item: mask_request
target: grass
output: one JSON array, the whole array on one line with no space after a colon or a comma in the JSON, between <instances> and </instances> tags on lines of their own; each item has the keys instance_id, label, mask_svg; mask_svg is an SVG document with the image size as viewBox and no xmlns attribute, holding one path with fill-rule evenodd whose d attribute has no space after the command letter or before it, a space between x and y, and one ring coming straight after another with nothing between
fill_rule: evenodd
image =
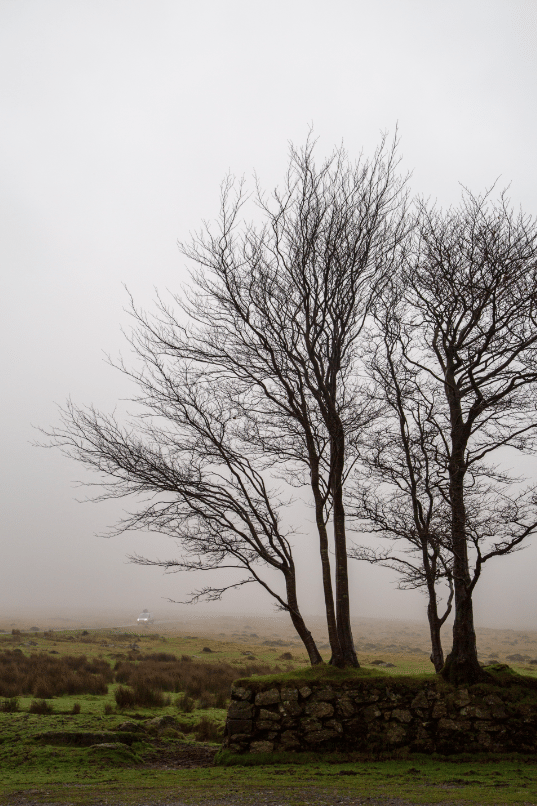
<instances>
[{"instance_id":1,"label":"grass","mask_svg":"<svg viewBox=\"0 0 537 806\"><path fill-rule=\"evenodd\" d=\"M243 654L245 644L144 634L73 631L32 635L35 646L24 646L20 635L0 635L0 652L21 648L18 659L9 664L26 668L26 660L46 654L45 668L105 677L107 692L69 693L42 698L31 692L0 695L0 765L2 780L0 804L6 806L18 798L14 793L25 793L24 797L37 803L84 804L107 800L138 804L177 799L198 804L212 798L247 804L271 799L285 804L332 803L339 797L402 797L413 803L526 804L537 803L537 759L525 756L439 758L422 756L382 758L324 756L312 754L235 756L221 752L218 766L192 769L157 768L152 760L194 749L204 742L218 748L225 719L225 702L216 700L230 680L253 674L263 687L269 682L349 678L333 667L309 668L300 652L294 649L292 661L282 658L282 647L247 646L258 658L254 663ZM112 741L109 748L50 743L51 738L39 738L40 734L105 731L114 734L125 720L147 728L123 735L131 744ZM414 675L416 684L432 675L421 658L387 656L383 659L396 663L394 668L363 667L350 674L379 685L405 673ZM156 707L141 702L119 708L115 697L120 687L133 691L136 683L145 680L151 690L162 692L164 704ZM509 687L514 699L534 698L534 674L525 672L523 679L501 670L493 672L501 684ZM52 713L32 713L31 705L41 699L52 708ZM162 715L176 720L162 730L148 721ZM63 659L85 656L85 663ZM204 645L213 650L203 654Z\"/></svg>"},{"instance_id":2,"label":"grass","mask_svg":"<svg viewBox=\"0 0 537 806\"><path fill-rule=\"evenodd\" d=\"M229 802L248 804L268 800L295 805L315 802L332 803L340 797L402 798L416 804L450 803L457 804L531 804L537 801L537 765L532 760L512 758L507 760L461 759L447 761L436 759L415 757L411 760L353 761L310 759L268 765L232 766L174 770L153 770L136 767L144 751L127 747L107 751L99 756L85 748L79 749L65 748L62 754L44 747L38 760L36 750L26 761L26 772L4 778L4 794L0 796L0 804L11 804L11 794L24 790L34 801L67 804L88 804L101 800L145 804L172 800L180 792L182 801L200 804L209 799L227 797Z\"/></svg>"}]
</instances>

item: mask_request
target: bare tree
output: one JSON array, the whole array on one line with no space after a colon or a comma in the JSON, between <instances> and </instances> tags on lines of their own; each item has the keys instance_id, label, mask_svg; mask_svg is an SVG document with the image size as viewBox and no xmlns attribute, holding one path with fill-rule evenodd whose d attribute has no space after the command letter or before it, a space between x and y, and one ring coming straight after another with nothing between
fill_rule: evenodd
<instances>
[{"instance_id":1,"label":"bare tree","mask_svg":"<svg viewBox=\"0 0 537 806\"><path fill-rule=\"evenodd\" d=\"M443 668L443 675L454 683L472 683L485 676L478 663L471 596L485 560L511 552L537 528L534 490L508 495L511 479L491 464L492 454L505 447L523 452L534 450L537 425L536 388L537 376L537 229L532 218L513 212L504 196L495 204L488 195L476 198L466 191L460 207L441 212L422 203L419 207L419 223L412 250L404 257L398 278L399 305L392 311L391 326L396 335L399 354L397 373L415 371L415 387L435 390L434 428L439 438L433 456L447 471L445 497L450 509L450 538L455 596L455 615L452 650ZM488 509L490 525L501 531L495 536L487 526L487 519L476 515ZM489 533L492 545L483 553L481 541L484 533ZM477 480L486 485L480 489L481 503L475 493ZM476 552L473 574L469 551Z\"/></svg>"},{"instance_id":2,"label":"bare tree","mask_svg":"<svg viewBox=\"0 0 537 806\"><path fill-rule=\"evenodd\" d=\"M255 582L271 595L279 608L287 612L307 651L312 664L322 663L322 659L300 612L297 596L296 571L289 535L281 525L280 510L290 502L268 487L263 473L252 460L237 434L238 405L227 388L217 388L200 374L195 375L186 368L171 367L157 355L144 352L141 372L123 369L139 384L141 394L137 399L142 413L126 427L121 427L114 417L103 415L91 408L82 409L70 403L62 413L63 425L51 431L52 443L106 479L103 491L92 500L135 498L135 510L123 518L114 531L141 530L166 534L177 539L182 558L175 560L153 560L135 555L131 559L138 564L159 566L169 571L243 570L243 578L217 587L207 586L193 593L189 601L220 599L225 591ZM282 575L285 592L279 591L272 575L265 572L267 568Z\"/></svg>"},{"instance_id":3,"label":"bare tree","mask_svg":"<svg viewBox=\"0 0 537 806\"><path fill-rule=\"evenodd\" d=\"M352 558L387 567L398 572L400 589L422 589L428 596L427 612L431 641L431 660L438 673L445 664L440 632L452 609L453 591L452 556L450 549L450 524L443 445L439 439L436 390L415 368L401 361L398 323L395 314L401 294L396 282L390 282L374 310L376 330L370 329L363 352L364 364L373 383L369 393L383 414L363 437L358 447L359 459L351 484L347 488L348 511L358 531L377 535L392 541L388 549L354 544L348 553ZM440 585L447 588L447 601L443 612L439 613Z\"/></svg>"},{"instance_id":4,"label":"bare tree","mask_svg":"<svg viewBox=\"0 0 537 806\"><path fill-rule=\"evenodd\" d=\"M250 415L249 437L278 463L294 459L294 466L305 470L312 496L319 542L328 630L334 665L358 665L351 634L343 483L352 461L349 446L374 413L365 406L355 360L357 345L370 304L390 269L407 226L405 184L397 175L396 142L388 148L384 139L372 160L350 164L342 148L317 168L311 141L300 151L292 149L289 169L283 187L267 199L258 187L257 202L263 223L259 226L241 221L244 199L241 188L234 198L231 182L224 185L220 220L214 233L209 227L182 249L199 267L187 300L182 296L174 298L193 324L185 330L170 308L161 303L158 317L138 317L147 339L170 357L202 368L217 384L226 379L233 383ZM335 597L333 591L327 525L329 516L332 520L335 561Z\"/></svg>"},{"instance_id":5,"label":"bare tree","mask_svg":"<svg viewBox=\"0 0 537 806\"><path fill-rule=\"evenodd\" d=\"M214 568L230 555L267 589L269 584L257 578L256 563L272 565L294 584L294 570L289 543L276 518L279 505L265 486L265 476L281 476L312 495L318 539L332 664L358 666L351 633L343 485L355 459L353 444L377 412L362 392L363 383L356 360L359 339L372 302L391 270L407 230L405 179L398 177L397 140L389 146L384 137L373 159L350 164L342 147L316 167L311 140L302 150L293 149L283 186L267 198L257 186L257 225L242 220L247 199L241 184L236 192L232 180L224 182L219 222L180 247L196 266L190 289L175 297L169 306L159 299L156 312L149 316L132 305L135 326L131 341L143 365L137 374L127 369L146 394L139 402L167 420L163 431L143 419L125 432L111 419L72 406L66 410L63 430L54 432L57 444L114 480L107 494L144 493L144 484L171 483L172 501L139 508L121 528L150 527L180 537L181 545L200 555L196 563L179 561L172 567L188 569ZM286 600L277 600L293 614L298 611L288 585ZM333 528L335 595L332 584L329 521ZM215 389L215 410L208 404ZM217 514L220 504L230 516ZM185 429L191 436L184 447Z\"/></svg>"}]
</instances>

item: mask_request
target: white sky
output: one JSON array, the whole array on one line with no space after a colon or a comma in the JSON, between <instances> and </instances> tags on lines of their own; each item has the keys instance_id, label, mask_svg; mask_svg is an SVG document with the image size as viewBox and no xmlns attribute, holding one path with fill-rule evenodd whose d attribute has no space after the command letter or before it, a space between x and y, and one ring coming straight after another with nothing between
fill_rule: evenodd
<instances>
[{"instance_id":1,"label":"white sky","mask_svg":"<svg viewBox=\"0 0 537 806\"><path fill-rule=\"evenodd\" d=\"M126 564L124 555L135 550L163 557L175 554L170 541L132 536L106 541L93 536L114 519L118 506L77 505L72 481L82 475L80 468L53 452L32 448L32 424L47 426L57 421L54 404L68 397L109 410L128 391L125 381L103 362L103 351L116 355L122 347L121 325L127 327L125 282L140 304L150 307L154 287L178 289L186 270L175 243L217 212L219 183L228 171L249 176L255 168L266 187L277 183L284 172L289 140L302 144L312 123L322 152L343 141L351 156L373 152L381 131L399 124L405 168L413 171L412 188L445 204L458 198L459 182L479 191L500 177L500 185L511 183L511 197L529 212L537 211L534 152L537 141L537 3L533 0L323 0L199 0L195 3L178 0L0 0L0 70L2 338L2 504L0 574L0 613L21 608L120 607L178 613L161 597L180 598L195 582ZM537 620L535 546L485 572L476 599L476 618L483 625L532 628ZM423 597L394 591L388 571L355 565L352 570L354 615L423 618ZM263 596L251 591L211 607L224 610L272 608ZM319 590L305 590L304 612L320 611Z\"/></svg>"}]
</instances>

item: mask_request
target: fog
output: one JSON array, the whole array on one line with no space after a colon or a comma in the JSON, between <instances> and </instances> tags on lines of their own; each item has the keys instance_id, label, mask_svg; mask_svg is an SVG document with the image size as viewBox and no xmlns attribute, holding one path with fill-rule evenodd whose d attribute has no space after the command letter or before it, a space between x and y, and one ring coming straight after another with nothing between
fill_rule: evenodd
<instances>
[{"instance_id":1,"label":"fog","mask_svg":"<svg viewBox=\"0 0 537 806\"><path fill-rule=\"evenodd\" d=\"M320 154L343 142L352 157L373 152L381 133L399 127L404 168L412 171L411 189L446 205L458 198L461 184L479 192L497 180L527 212L537 212L534 151L537 140L537 7L533 0L479 0L433 3L423 0L253 2L249 0L208 0L202 3L81 0L4 0L0 5L0 44L2 340L2 502L0 574L0 621L8 621L24 611L58 617L72 612L137 614L144 606L172 619L192 611L177 602L204 580L130 565L125 556L135 552L165 559L178 553L171 540L141 533L106 539L100 536L121 514L120 503L78 504L86 494L74 481L88 479L82 468L53 451L34 448L35 426L48 427L58 422L56 406L68 398L109 411L132 392L125 378L106 363L105 355L129 354L121 330L130 328L125 283L140 306L150 309L157 289L178 291L188 272L175 243L217 213L219 186L227 171L248 177L256 170L265 188L280 182L285 170L289 140L301 145L313 124ZM476 591L476 622L482 626L530 629L537 621L535 586L536 546L531 544L520 554L490 562ZM391 572L355 563L351 565L352 617L424 619L425 598L418 593L397 591ZM311 512L298 512L303 534L297 538L304 613L323 613ZM273 604L262 592L244 589L217 603L196 606L199 613L273 613ZM535 477L535 461L528 459L523 467Z\"/></svg>"}]
</instances>

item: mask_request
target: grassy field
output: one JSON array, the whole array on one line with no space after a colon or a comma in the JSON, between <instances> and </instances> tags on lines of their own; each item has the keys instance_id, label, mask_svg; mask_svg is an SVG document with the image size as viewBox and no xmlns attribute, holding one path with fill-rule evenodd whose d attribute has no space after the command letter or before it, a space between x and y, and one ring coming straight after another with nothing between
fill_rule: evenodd
<instances>
[{"instance_id":1,"label":"grassy field","mask_svg":"<svg viewBox=\"0 0 537 806\"><path fill-rule=\"evenodd\" d=\"M48 803L75 804L114 803L150 804L177 802L200 804L208 802L297 804L347 802L363 797L399 798L410 803L537 804L537 761L534 757L468 758L403 757L387 759L290 755L276 761L252 755L239 760L223 756L221 767L212 764L224 728L229 680L249 674L301 669L308 664L304 653L295 647L271 646L243 638L239 641L105 630L0 634L0 656L9 661L10 673L0 678L0 804ZM388 653L361 655L370 674L433 674L421 655ZM53 680L57 691L80 688L83 676L93 675L95 692L104 684L107 693L54 693L47 689ZM144 686L159 695L159 704L144 704ZM136 692L142 692L136 702L123 701L118 691ZM534 677L535 666L511 664L516 670ZM375 659L394 664L379 671ZM30 665L23 659L34 655Z\"/></svg>"}]
</instances>

